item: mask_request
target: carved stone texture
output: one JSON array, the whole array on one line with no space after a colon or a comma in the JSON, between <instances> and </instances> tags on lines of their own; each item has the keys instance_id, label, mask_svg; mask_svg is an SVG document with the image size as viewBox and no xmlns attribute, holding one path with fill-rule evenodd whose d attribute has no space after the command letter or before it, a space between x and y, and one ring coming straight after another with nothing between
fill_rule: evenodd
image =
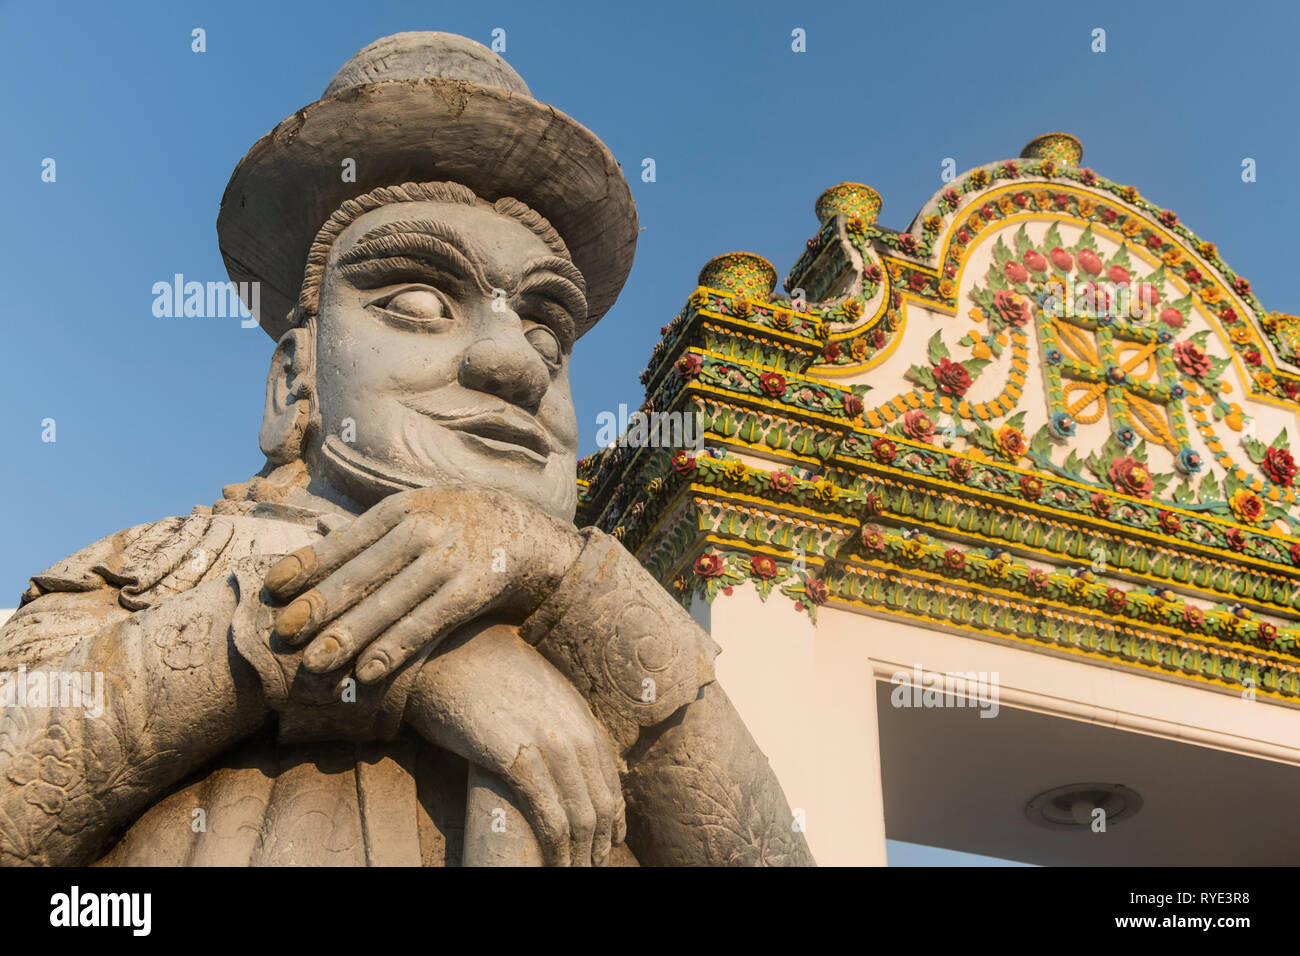
<instances>
[{"instance_id":1,"label":"carved stone texture","mask_svg":"<svg viewBox=\"0 0 1300 956\"><path fill-rule=\"evenodd\" d=\"M195 865L576 865L812 863L773 773L714 679L715 644L614 538L574 527L577 426L568 378L573 342L610 307L629 270L638 224L626 181L605 146L576 122L537 101L501 58L464 38L418 33L386 38L360 51L315 102L260 141L234 172L217 225L232 279L263 282L264 326L276 339L260 439L267 466L207 508L113 534L34 577L19 610L0 631L0 670L53 674L43 690L10 697L0 725L0 862L12 864ZM68 674L102 680L94 699L50 696ZM342 159L355 159L357 182L339 177Z\"/></svg>"}]
</instances>

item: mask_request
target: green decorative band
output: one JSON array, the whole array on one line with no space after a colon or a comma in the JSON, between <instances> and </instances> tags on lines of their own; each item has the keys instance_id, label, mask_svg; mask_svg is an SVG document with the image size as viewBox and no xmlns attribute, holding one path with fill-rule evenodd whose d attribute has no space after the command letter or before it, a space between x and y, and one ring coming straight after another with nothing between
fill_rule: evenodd
<instances>
[{"instance_id":1,"label":"green decorative band","mask_svg":"<svg viewBox=\"0 0 1300 956\"><path fill-rule=\"evenodd\" d=\"M866 532L868 555L846 562L811 561L771 543L731 541L717 535L706 535L704 552L673 578L673 589L684 602L698 596L710 602L728 588L751 580L764 601L775 587L815 618L817 607L833 599L864 602L864 582L895 581L922 592L979 598L990 607L990 623L998 608L1017 607L1022 613L1010 633L1023 637L1036 637L1068 621L1143 636L1159 642L1195 646L1201 653L1238 657L1247 656L1262 666L1295 675L1300 628L1283 628L1253 618L1242 606L1223 604L1205 609L1154 588L1128 591L1097 582L1091 572L1043 570L994 551L965 551L926 538L922 533ZM806 587L808 577L826 586L826 591Z\"/></svg>"}]
</instances>

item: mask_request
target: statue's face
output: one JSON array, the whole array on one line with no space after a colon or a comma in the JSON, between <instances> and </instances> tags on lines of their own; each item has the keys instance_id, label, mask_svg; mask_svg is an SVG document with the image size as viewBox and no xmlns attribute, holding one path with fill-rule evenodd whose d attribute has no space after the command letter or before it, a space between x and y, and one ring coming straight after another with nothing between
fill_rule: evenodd
<instances>
[{"instance_id":1,"label":"statue's face","mask_svg":"<svg viewBox=\"0 0 1300 956\"><path fill-rule=\"evenodd\" d=\"M397 203L359 216L335 242L324 270L316 325L315 372L324 459L352 496L367 505L398 487L466 483L507 491L567 520L574 515L577 426L568 373L575 322L586 313L583 295L546 244L522 224L487 207L438 202Z\"/></svg>"}]
</instances>

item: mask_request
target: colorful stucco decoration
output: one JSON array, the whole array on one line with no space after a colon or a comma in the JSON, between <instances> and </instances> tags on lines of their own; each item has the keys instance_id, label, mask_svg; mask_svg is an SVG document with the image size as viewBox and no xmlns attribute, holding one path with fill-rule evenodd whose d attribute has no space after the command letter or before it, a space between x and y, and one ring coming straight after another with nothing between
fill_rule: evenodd
<instances>
[{"instance_id":1,"label":"colorful stucco decoration","mask_svg":"<svg viewBox=\"0 0 1300 956\"><path fill-rule=\"evenodd\" d=\"M647 411L694 413L705 437L703 449L614 447L580 463L581 516L617 536L684 601L719 598L751 584L765 600L777 593L814 617L827 605L1037 647L1300 701L1300 521L1290 436L1300 434L1300 318L1265 310L1242 278L1172 212L1082 166L1082 145L1067 133L1034 139L1018 158L977 167L940 189L901 234L877 224L879 196L861 183L840 183L817 199L818 229L784 282L789 297L772 292L766 260L737 253L710 262L643 372Z\"/></svg>"}]
</instances>

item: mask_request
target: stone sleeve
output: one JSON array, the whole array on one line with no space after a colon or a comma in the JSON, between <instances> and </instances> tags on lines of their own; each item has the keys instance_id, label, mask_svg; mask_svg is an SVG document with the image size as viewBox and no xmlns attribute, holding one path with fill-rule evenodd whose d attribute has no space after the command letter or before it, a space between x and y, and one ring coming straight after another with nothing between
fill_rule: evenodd
<instances>
[{"instance_id":1,"label":"stone sleeve","mask_svg":"<svg viewBox=\"0 0 1300 956\"><path fill-rule=\"evenodd\" d=\"M709 636L616 539L590 527L581 532L587 541L578 559L549 598L520 628L520 636L531 644L579 690L624 754L636 742L642 728L656 725L697 698L702 687L714 680L713 661L719 649Z\"/></svg>"}]
</instances>

